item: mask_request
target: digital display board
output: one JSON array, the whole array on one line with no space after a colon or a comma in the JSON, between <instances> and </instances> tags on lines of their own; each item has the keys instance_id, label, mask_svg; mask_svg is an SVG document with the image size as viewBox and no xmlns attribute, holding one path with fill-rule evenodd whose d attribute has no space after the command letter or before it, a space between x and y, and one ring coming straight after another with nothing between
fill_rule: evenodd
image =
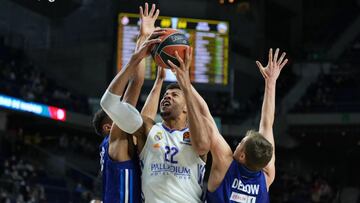
<instances>
[{"instance_id":1,"label":"digital display board","mask_svg":"<svg viewBox=\"0 0 360 203\"><path fill-rule=\"evenodd\" d=\"M28 112L41 116L53 119L53 120L66 121L66 110L59 108L33 102L29 102L16 98L5 95L0 95L0 107L1 107L17 111Z\"/></svg>"},{"instance_id":2,"label":"digital display board","mask_svg":"<svg viewBox=\"0 0 360 203\"><path fill-rule=\"evenodd\" d=\"M177 29L188 37L190 44L194 49L193 54L193 67L190 67L190 77L192 82L196 83L225 86L228 85L229 80L228 73L228 48L229 26L228 22L222 21L196 19L159 16L155 24L156 27L169 28ZM118 17L117 40L116 65L118 72L128 62L135 49L137 37L139 33L139 15L130 13L120 13ZM157 66L150 56L146 60L146 72L145 79L152 80L156 78ZM165 81L176 81L175 75L169 70L167 69Z\"/></svg>"}]
</instances>

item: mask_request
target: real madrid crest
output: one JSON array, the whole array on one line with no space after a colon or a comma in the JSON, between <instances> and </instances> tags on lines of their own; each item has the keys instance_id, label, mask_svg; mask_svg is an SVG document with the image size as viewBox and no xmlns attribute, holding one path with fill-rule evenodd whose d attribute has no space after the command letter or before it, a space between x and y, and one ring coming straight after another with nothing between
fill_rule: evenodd
<instances>
[{"instance_id":1,"label":"real madrid crest","mask_svg":"<svg viewBox=\"0 0 360 203\"><path fill-rule=\"evenodd\" d=\"M159 141L163 138L162 133L163 132L158 131L155 135L154 137L155 141Z\"/></svg>"}]
</instances>

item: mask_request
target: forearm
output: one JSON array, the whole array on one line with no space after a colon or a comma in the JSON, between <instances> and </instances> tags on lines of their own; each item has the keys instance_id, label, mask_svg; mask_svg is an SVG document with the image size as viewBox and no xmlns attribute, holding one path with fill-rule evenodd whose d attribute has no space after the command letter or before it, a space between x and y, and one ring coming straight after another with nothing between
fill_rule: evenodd
<instances>
[{"instance_id":1,"label":"forearm","mask_svg":"<svg viewBox=\"0 0 360 203\"><path fill-rule=\"evenodd\" d=\"M187 113L192 142L192 144L195 149L198 153L199 155L203 155L207 153L210 149L210 140L208 136L208 130L205 119L208 119L200 111L201 107L200 102L192 89L191 85L186 88L181 88L183 89L187 107Z\"/></svg>"},{"instance_id":2,"label":"forearm","mask_svg":"<svg viewBox=\"0 0 360 203\"><path fill-rule=\"evenodd\" d=\"M140 64L140 59L133 55L129 61L123 69L117 74L108 87L107 90L116 95L121 96L124 92L124 90L129 80L133 74L135 69L134 66L137 66L139 62Z\"/></svg>"},{"instance_id":3,"label":"forearm","mask_svg":"<svg viewBox=\"0 0 360 203\"><path fill-rule=\"evenodd\" d=\"M124 95L123 101L124 101L134 106L136 106L144 81L145 73L145 59L143 59L136 65L135 69L137 70L134 74L132 79L129 82L128 86ZM142 43L145 41L147 36L140 35L137 40L135 51L137 51Z\"/></svg>"},{"instance_id":4,"label":"forearm","mask_svg":"<svg viewBox=\"0 0 360 203\"><path fill-rule=\"evenodd\" d=\"M147 98L143 108L141 112L141 115L151 118L153 121L155 118L157 113L160 95L163 82L163 79L156 79L156 80L150 93Z\"/></svg>"},{"instance_id":5,"label":"forearm","mask_svg":"<svg viewBox=\"0 0 360 203\"><path fill-rule=\"evenodd\" d=\"M136 130L140 128L143 122L140 114L134 107L127 103L121 100L121 96L132 73L134 68L133 66L137 65L140 61L133 55L129 62L121 72L117 74L102 97L100 103L100 104L103 109L107 114L115 123L120 129L126 132L131 134L135 132Z\"/></svg>"},{"instance_id":6,"label":"forearm","mask_svg":"<svg viewBox=\"0 0 360 203\"><path fill-rule=\"evenodd\" d=\"M145 74L145 60L143 59L137 66L139 67L135 68L138 70L134 75L133 79L130 80L128 86L124 95L123 101L124 101L134 106L136 106L139 96L140 95L142 86L143 86Z\"/></svg>"},{"instance_id":7,"label":"forearm","mask_svg":"<svg viewBox=\"0 0 360 203\"><path fill-rule=\"evenodd\" d=\"M264 99L262 107L261 119L260 123L260 127L259 131L265 136L265 138L269 141L274 145L274 140L272 130L274 121L275 111L275 97L276 91L275 93L276 87L276 81L266 80L265 79L265 84Z\"/></svg>"}]
</instances>

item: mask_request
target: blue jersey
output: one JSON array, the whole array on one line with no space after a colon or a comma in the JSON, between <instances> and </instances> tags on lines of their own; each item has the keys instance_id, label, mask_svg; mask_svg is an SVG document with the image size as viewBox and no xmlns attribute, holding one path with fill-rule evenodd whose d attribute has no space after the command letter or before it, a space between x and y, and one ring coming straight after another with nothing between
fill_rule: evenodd
<instances>
[{"instance_id":1,"label":"blue jersey","mask_svg":"<svg viewBox=\"0 0 360 203\"><path fill-rule=\"evenodd\" d=\"M247 169L237 161L233 160L223 180L217 189L213 192L207 192L207 202L210 203L269 203L269 198L267 190L265 175L262 171L252 172Z\"/></svg>"},{"instance_id":2,"label":"blue jersey","mask_svg":"<svg viewBox=\"0 0 360 203\"><path fill-rule=\"evenodd\" d=\"M111 159L108 153L109 143L109 136L106 136L100 146L100 162L102 174L103 182L103 203L137 203L141 202L141 189L140 172L139 163L138 159L133 159L128 161L120 162L115 161Z\"/></svg>"}]
</instances>

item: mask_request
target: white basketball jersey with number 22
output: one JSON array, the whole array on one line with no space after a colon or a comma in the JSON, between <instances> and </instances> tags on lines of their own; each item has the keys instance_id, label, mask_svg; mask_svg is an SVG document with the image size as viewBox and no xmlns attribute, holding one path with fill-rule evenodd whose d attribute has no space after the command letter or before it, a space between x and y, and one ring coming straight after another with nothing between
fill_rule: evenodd
<instances>
[{"instance_id":1,"label":"white basketball jersey with number 22","mask_svg":"<svg viewBox=\"0 0 360 203\"><path fill-rule=\"evenodd\" d=\"M188 128L180 131L168 129L160 123L156 123L150 131L143 149L140 154L140 158L142 171L142 192L146 202L153 203L163 203L179 202L190 203L201 202L203 180L205 171L205 163L194 150L191 145L190 134Z\"/></svg>"}]
</instances>

